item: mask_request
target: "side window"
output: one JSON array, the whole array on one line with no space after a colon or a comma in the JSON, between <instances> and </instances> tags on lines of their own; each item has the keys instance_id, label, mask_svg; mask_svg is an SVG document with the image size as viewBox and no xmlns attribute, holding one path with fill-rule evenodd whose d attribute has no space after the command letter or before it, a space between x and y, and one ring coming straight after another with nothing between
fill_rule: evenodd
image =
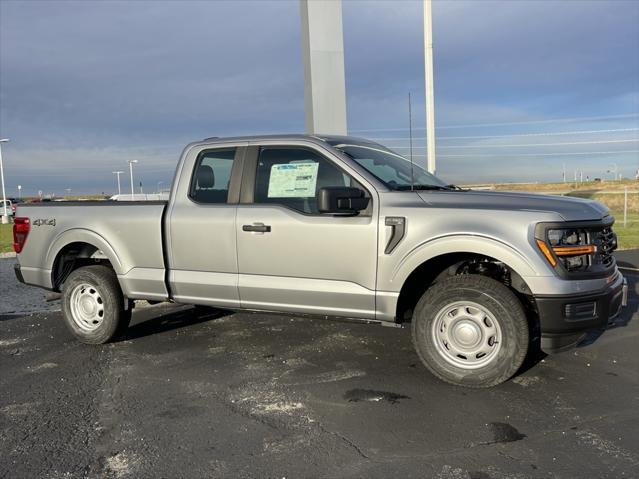
<instances>
[{"instance_id":1,"label":"side window","mask_svg":"<svg viewBox=\"0 0 639 479\"><path fill-rule=\"evenodd\" d=\"M192 178L189 196L196 202L210 204L223 204L227 202L229 186L232 168L236 150L234 147L229 149L209 150L203 151L196 162L194 172Z\"/></svg>"},{"instance_id":2,"label":"side window","mask_svg":"<svg viewBox=\"0 0 639 479\"><path fill-rule=\"evenodd\" d=\"M310 150L301 148L289 148L273 147L275 148L261 148L258 160L256 175L254 203L280 204L307 214L319 214L317 207L317 200L319 189L323 187L334 186L350 186L353 182L350 176L344 173L329 160Z\"/></svg>"}]
</instances>

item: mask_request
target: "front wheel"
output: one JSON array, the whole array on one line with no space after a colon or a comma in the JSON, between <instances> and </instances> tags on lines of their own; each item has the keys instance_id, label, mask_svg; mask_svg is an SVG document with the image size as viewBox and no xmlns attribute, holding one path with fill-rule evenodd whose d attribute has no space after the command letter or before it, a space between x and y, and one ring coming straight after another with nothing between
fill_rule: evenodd
<instances>
[{"instance_id":1,"label":"front wheel","mask_svg":"<svg viewBox=\"0 0 639 479\"><path fill-rule=\"evenodd\" d=\"M447 382L457 385L477 388L494 386L511 378L522 365L529 346L528 324L522 304L512 291L498 281L480 275L460 275L448 278L436 283L423 294L414 311L412 322L412 333L414 345L421 360L434 375Z\"/></svg>"},{"instance_id":2,"label":"front wheel","mask_svg":"<svg viewBox=\"0 0 639 479\"><path fill-rule=\"evenodd\" d=\"M66 325L71 332L79 341L89 344L102 344L110 341L126 329L131 319L131 309L124 310L124 299L116 275L111 268L100 265L93 265L75 269L65 281L62 293L62 310Z\"/></svg>"}]
</instances>

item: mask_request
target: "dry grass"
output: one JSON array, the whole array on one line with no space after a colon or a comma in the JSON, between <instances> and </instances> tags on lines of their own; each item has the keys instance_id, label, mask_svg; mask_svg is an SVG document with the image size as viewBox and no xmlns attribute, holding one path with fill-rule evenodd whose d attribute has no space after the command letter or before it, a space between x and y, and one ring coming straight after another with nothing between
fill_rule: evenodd
<instances>
[{"instance_id":1,"label":"dry grass","mask_svg":"<svg viewBox=\"0 0 639 479\"><path fill-rule=\"evenodd\" d=\"M541 193L548 192L568 192L595 191L599 192L604 191L622 191L626 187L631 191L635 191L639 190L639 180L629 180L595 182L591 181L582 183L567 182L553 183L529 183L507 184L493 184L494 190L509 191L516 191L537 192Z\"/></svg>"},{"instance_id":2,"label":"dry grass","mask_svg":"<svg viewBox=\"0 0 639 479\"><path fill-rule=\"evenodd\" d=\"M574 191L568 195L571 196L596 200L606 205L611 210L623 212L624 204L624 193L614 193L578 191ZM628 192L628 211L631 212L639 213L639 192Z\"/></svg>"}]
</instances>

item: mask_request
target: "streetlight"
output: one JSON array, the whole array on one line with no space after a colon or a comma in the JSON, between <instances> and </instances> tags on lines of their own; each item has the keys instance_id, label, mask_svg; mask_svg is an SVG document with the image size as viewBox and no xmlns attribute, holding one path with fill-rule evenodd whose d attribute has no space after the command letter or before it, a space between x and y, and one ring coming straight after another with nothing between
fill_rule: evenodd
<instances>
[{"instance_id":1,"label":"streetlight","mask_svg":"<svg viewBox=\"0 0 639 479\"><path fill-rule=\"evenodd\" d=\"M618 167L616 163L612 163L613 168L612 170L608 170L607 173L613 173L614 175L614 180L616 181L618 178Z\"/></svg>"},{"instance_id":2,"label":"streetlight","mask_svg":"<svg viewBox=\"0 0 639 479\"><path fill-rule=\"evenodd\" d=\"M121 191L120 176L123 172L124 171L115 171L111 173L115 174L117 177L117 183L118 191L118 195L121 195Z\"/></svg>"},{"instance_id":3,"label":"streetlight","mask_svg":"<svg viewBox=\"0 0 639 479\"><path fill-rule=\"evenodd\" d=\"M158 181L157 186L157 191L159 195L161 193L160 189L160 185L164 183L163 181Z\"/></svg>"},{"instance_id":4,"label":"streetlight","mask_svg":"<svg viewBox=\"0 0 639 479\"><path fill-rule=\"evenodd\" d=\"M3 213L1 222L4 224L8 223L7 207L7 203L6 199L4 179L3 168L2 156L1 149L1 144L9 141L9 139L0 139L0 176L2 189L3 209Z\"/></svg>"},{"instance_id":5,"label":"streetlight","mask_svg":"<svg viewBox=\"0 0 639 479\"><path fill-rule=\"evenodd\" d=\"M431 174L436 174L435 141L435 118L434 95L433 53L432 0L423 0L424 41L425 71L425 90L426 112L426 137L427 159L427 169Z\"/></svg>"},{"instance_id":6,"label":"streetlight","mask_svg":"<svg viewBox=\"0 0 639 479\"><path fill-rule=\"evenodd\" d=\"M129 160L128 163L129 163L130 175L131 195L131 200L133 201L135 200L135 196L133 178L133 165L134 163L138 163L138 160Z\"/></svg>"}]
</instances>

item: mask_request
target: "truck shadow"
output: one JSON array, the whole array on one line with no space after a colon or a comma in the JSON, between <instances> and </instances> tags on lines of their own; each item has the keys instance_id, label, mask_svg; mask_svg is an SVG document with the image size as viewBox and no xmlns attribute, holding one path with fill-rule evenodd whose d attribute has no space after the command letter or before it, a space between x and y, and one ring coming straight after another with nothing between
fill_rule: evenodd
<instances>
[{"instance_id":1,"label":"truck shadow","mask_svg":"<svg viewBox=\"0 0 639 479\"><path fill-rule=\"evenodd\" d=\"M182 328L188 327L227 316L234 313L231 311L218 309L197 307L178 310L171 310L159 316L155 316L130 326L119 340L120 341L130 340L153 335L160 334Z\"/></svg>"}]
</instances>

